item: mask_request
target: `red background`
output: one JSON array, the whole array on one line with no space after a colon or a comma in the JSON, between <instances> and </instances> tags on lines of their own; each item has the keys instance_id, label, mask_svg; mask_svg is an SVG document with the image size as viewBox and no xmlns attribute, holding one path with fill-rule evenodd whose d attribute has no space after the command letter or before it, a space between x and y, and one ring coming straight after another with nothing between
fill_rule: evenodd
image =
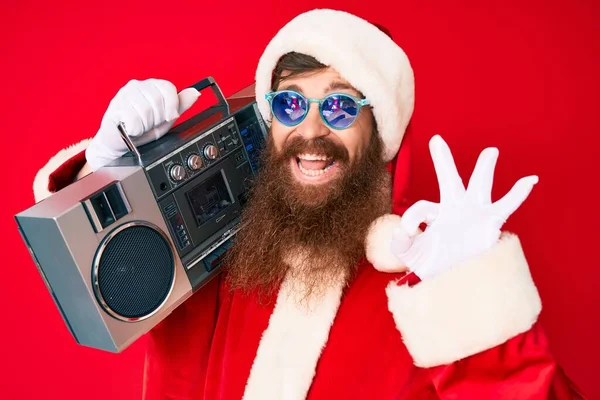
<instances>
[{"instance_id":1,"label":"red background","mask_svg":"<svg viewBox=\"0 0 600 400\"><path fill-rule=\"evenodd\" d=\"M0 291L2 306L0 398L129 399L140 398L143 355L143 339L118 356L78 346L69 335L16 230L13 215L33 205L32 182L36 171L61 148L94 134L109 100L129 79L164 78L181 88L212 74L227 95L252 82L255 65L268 40L282 24L300 12L317 6L341 8L386 26L411 58L416 76L416 108L411 128L415 147L413 199L438 200L437 184L426 144L434 133L441 133L453 150L460 173L468 180L478 153L486 146L497 146L500 150L494 193L495 199L506 192L520 176L538 174L541 180L526 202L505 227L520 234L544 303L543 320L557 359L591 398L600 398L600 388L594 384L600 352L596 339L600 293L596 255L598 216L597 178L600 90L600 3L596 0L464 2L399 1L393 10L371 1L304 1L186 2L109 0L94 5L73 1L44 2L27 0L2 4L0 14L2 81L3 142L7 153L2 214L2 256L6 260L0 271Z\"/></svg>"}]
</instances>

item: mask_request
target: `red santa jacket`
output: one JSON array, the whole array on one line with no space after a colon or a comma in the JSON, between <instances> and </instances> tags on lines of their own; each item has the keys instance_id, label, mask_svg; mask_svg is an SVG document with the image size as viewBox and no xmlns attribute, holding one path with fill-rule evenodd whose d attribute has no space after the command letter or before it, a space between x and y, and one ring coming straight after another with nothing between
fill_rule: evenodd
<instances>
[{"instance_id":1,"label":"red santa jacket","mask_svg":"<svg viewBox=\"0 0 600 400\"><path fill-rule=\"evenodd\" d=\"M150 332L144 372L144 399L261 399L320 399L536 399L584 399L583 395L564 374L551 354L546 337L538 321L541 303L518 236L505 233L500 242L492 249L431 280L421 282L412 274L392 274L379 272L365 259L359 266L357 275L347 286L340 280L317 302L302 306L297 302L294 282L286 280L274 298L259 301L256 296L229 291L222 276L214 279L175 310ZM85 162L86 141L57 153L36 176L34 190L37 201L71 183ZM394 212L401 213L406 204L405 191L409 174L409 149L404 144L397 159L390 168L394 181Z\"/></svg>"}]
</instances>

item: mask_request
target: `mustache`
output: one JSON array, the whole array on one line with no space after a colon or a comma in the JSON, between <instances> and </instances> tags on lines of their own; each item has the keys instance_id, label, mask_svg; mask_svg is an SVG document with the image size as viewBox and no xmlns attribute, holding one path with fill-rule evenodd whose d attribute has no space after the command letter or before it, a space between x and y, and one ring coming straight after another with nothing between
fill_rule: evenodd
<instances>
[{"instance_id":1,"label":"mustache","mask_svg":"<svg viewBox=\"0 0 600 400\"><path fill-rule=\"evenodd\" d=\"M348 151L345 146L335 143L329 139L322 137L307 140L299 136L295 136L288 141L283 149L282 155L284 159L288 159L292 157L296 157L298 154L307 153L325 154L327 157L332 158L339 162L348 162L350 158Z\"/></svg>"}]
</instances>

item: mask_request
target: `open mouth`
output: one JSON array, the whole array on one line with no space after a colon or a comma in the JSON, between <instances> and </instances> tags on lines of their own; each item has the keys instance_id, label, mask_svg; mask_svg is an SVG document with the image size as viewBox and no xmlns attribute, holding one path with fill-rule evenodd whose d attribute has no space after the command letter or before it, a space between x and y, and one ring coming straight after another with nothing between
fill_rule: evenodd
<instances>
[{"instance_id":1,"label":"open mouth","mask_svg":"<svg viewBox=\"0 0 600 400\"><path fill-rule=\"evenodd\" d=\"M328 180L334 174L337 169L337 164L335 159L322 154L300 154L295 157L293 157L292 162L295 168L293 169L297 178L302 181L317 182Z\"/></svg>"}]
</instances>

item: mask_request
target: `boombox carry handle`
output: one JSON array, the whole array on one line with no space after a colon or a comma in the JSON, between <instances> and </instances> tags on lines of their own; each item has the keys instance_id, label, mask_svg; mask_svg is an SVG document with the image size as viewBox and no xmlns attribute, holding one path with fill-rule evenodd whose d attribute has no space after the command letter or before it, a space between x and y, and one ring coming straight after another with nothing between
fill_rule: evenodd
<instances>
[{"instance_id":1,"label":"boombox carry handle","mask_svg":"<svg viewBox=\"0 0 600 400\"><path fill-rule=\"evenodd\" d=\"M220 88L212 76L209 76L191 86L200 92L206 88L211 87L219 103L219 108L224 108L226 115L229 115L230 111L229 105ZM123 140L128 148L135 156L139 165L142 166L142 159L139 151L127 133L124 123L120 121L117 125L118 129Z\"/></svg>"},{"instance_id":2,"label":"boombox carry handle","mask_svg":"<svg viewBox=\"0 0 600 400\"><path fill-rule=\"evenodd\" d=\"M226 114L229 115L230 111L229 105L220 88L213 77L209 76L191 86L200 92L206 88L211 87L215 95L218 100L221 107L225 109Z\"/></svg>"}]
</instances>

